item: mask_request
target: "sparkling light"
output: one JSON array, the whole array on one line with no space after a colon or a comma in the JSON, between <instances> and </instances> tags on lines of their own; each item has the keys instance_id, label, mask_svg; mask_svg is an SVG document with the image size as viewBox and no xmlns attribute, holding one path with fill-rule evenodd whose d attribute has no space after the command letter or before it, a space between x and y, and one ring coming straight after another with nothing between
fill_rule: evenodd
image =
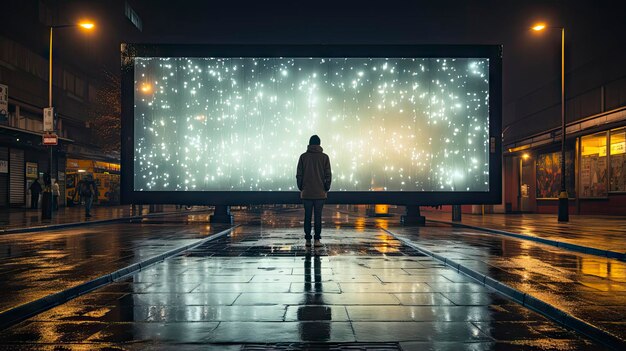
<instances>
[{"instance_id":1,"label":"sparkling light","mask_svg":"<svg viewBox=\"0 0 626 351\"><path fill-rule=\"evenodd\" d=\"M488 124L489 96L489 60L479 58L182 58L136 58L135 81L138 93L135 97L135 169L134 188L140 191L296 191L295 176L298 157L304 152L310 135L320 135L325 152L329 154L333 169L333 191L489 191Z\"/></svg>"}]
</instances>

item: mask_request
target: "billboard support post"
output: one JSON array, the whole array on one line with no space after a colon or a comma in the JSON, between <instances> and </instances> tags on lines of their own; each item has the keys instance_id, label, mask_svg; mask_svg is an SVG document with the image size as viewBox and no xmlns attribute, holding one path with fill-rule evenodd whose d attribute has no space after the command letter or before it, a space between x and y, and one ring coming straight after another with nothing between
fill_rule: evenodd
<instances>
[{"instance_id":1,"label":"billboard support post","mask_svg":"<svg viewBox=\"0 0 626 351\"><path fill-rule=\"evenodd\" d=\"M210 216L210 223L220 223L233 224L233 217L230 212L230 206L224 205L216 205L215 207L214 214Z\"/></svg>"},{"instance_id":2,"label":"billboard support post","mask_svg":"<svg viewBox=\"0 0 626 351\"><path fill-rule=\"evenodd\" d=\"M401 216L401 223L404 225L408 225L425 226L425 216L422 216L421 214L419 205L406 205L406 214Z\"/></svg>"}]
</instances>

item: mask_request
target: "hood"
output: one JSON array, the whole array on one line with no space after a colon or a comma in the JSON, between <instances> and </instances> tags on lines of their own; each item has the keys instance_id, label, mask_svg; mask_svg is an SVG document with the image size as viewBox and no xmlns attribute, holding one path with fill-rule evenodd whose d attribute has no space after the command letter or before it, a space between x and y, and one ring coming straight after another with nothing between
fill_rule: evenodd
<instances>
[{"instance_id":1,"label":"hood","mask_svg":"<svg viewBox=\"0 0 626 351\"><path fill-rule=\"evenodd\" d=\"M319 153L323 152L323 148L319 145L308 145L307 150L307 152L314 152Z\"/></svg>"}]
</instances>

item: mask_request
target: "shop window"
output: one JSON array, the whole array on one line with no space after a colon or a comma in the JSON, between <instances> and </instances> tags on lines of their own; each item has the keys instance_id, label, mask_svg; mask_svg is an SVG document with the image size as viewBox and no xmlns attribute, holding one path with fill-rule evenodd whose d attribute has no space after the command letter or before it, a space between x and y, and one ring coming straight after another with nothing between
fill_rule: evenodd
<instances>
[{"instance_id":1,"label":"shop window","mask_svg":"<svg viewBox=\"0 0 626 351\"><path fill-rule=\"evenodd\" d=\"M610 145L609 152L610 154L609 191L616 192L626 192L626 128L622 128L611 131L610 138Z\"/></svg>"},{"instance_id":2,"label":"shop window","mask_svg":"<svg viewBox=\"0 0 626 351\"><path fill-rule=\"evenodd\" d=\"M556 152L539 154L536 161L536 197L539 199L556 199L559 195L561 187L561 151ZM574 151L566 151L565 158L566 186L569 198L575 198L574 157Z\"/></svg>"},{"instance_id":3,"label":"shop window","mask_svg":"<svg viewBox=\"0 0 626 351\"><path fill-rule=\"evenodd\" d=\"M608 188L607 137L607 132L603 132L592 135L581 137L580 160L579 193L581 197L585 198L606 197L608 194Z\"/></svg>"}]
</instances>

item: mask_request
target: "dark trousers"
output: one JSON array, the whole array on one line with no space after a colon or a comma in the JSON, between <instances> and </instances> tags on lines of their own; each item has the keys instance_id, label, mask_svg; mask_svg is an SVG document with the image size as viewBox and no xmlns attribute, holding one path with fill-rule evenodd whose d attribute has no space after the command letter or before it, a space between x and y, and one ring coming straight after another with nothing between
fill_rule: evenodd
<instances>
[{"instance_id":1,"label":"dark trousers","mask_svg":"<svg viewBox=\"0 0 626 351\"><path fill-rule=\"evenodd\" d=\"M38 207L39 193L31 193L31 209L37 209Z\"/></svg>"},{"instance_id":2,"label":"dark trousers","mask_svg":"<svg viewBox=\"0 0 626 351\"><path fill-rule=\"evenodd\" d=\"M322 199L318 200L302 200L304 205L305 211L304 224L305 240L311 240L311 222L312 212L314 212L314 239L317 240L321 239L322 221L322 211L325 200Z\"/></svg>"},{"instance_id":3,"label":"dark trousers","mask_svg":"<svg viewBox=\"0 0 626 351\"><path fill-rule=\"evenodd\" d=\"M93 202L93 196L84 197L83 198L85 202L85 212L86 216L91 216L90 213Z\"/></svg>"}]
</instances>

